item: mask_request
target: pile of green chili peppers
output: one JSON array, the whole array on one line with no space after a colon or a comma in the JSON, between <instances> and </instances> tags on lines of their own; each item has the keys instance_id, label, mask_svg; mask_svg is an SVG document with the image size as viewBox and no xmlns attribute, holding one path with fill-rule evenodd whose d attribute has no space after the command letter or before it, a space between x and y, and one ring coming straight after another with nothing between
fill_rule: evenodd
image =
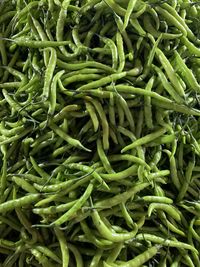
<instances>
[{"instance_id":1,"label":"pile of green chili peppers","mask_svg":"<svg viewBox=\"0 0 200 267\"><path fill-rule=\"evenodd\" d=\"M33 267L155 267L200 267L200 262L200 5L198 1L187 0L0 0L0 267Z\"/></svg>"}]
</instances>

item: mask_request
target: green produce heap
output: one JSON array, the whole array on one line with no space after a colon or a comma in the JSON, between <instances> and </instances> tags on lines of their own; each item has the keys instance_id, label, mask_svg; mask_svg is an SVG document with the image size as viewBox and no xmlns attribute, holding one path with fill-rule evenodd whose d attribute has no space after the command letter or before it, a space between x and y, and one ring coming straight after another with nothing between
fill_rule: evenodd
<instances>
[{"instance_id":1,"label":"green produce heap","mask_svg":"<svg viewBox=\"0 0 200 267\"><path fill-rule=\"evenodd\" d=\"M191 0L155 1L129 0L0 0L0 266L11 267L39 266L46 267L93 267L181 266L200 267L200 87L200 3Z\"/></svg>"}]
</instances>

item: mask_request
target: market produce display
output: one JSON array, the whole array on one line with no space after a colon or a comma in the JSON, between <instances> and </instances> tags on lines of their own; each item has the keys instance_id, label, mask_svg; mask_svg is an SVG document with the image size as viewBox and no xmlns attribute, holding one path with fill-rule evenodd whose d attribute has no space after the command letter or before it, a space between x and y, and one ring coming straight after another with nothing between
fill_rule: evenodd
<instances>
[{"instance_id":1,"label":"market produce display","mask_svg":"<svg viewBox=\"0 0 200 267\"><path fill-rule=\"evenodd\" d=\"M200 86L200 2L190 0L38 0L0 0L0 267L40 266L45 267L132 267L146 266L195 267L200 266Z\"/></svg>"}]
</instances>

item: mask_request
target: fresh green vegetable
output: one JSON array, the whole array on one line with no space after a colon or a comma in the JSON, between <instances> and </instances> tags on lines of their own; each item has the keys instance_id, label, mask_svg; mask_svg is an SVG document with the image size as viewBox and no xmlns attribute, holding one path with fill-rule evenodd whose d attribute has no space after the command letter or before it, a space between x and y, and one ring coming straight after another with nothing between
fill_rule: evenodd
<instances>
[{"instance_id":1,"label":"fresh green vegetable","mask_svg":"<svg viewBox=\"0 0 200 267\"><path fill-rule=\"evenodd\" d=\"M200 86L200 5L198 1L190 0L122 0L0 0L0 266L5 267L41 266L46 267L110 267L163 266L180 267L185 266L196 267L200 266L200 202L199 198L200 184L200 103L199 99Z\"/></svg>"}]
</instances>

